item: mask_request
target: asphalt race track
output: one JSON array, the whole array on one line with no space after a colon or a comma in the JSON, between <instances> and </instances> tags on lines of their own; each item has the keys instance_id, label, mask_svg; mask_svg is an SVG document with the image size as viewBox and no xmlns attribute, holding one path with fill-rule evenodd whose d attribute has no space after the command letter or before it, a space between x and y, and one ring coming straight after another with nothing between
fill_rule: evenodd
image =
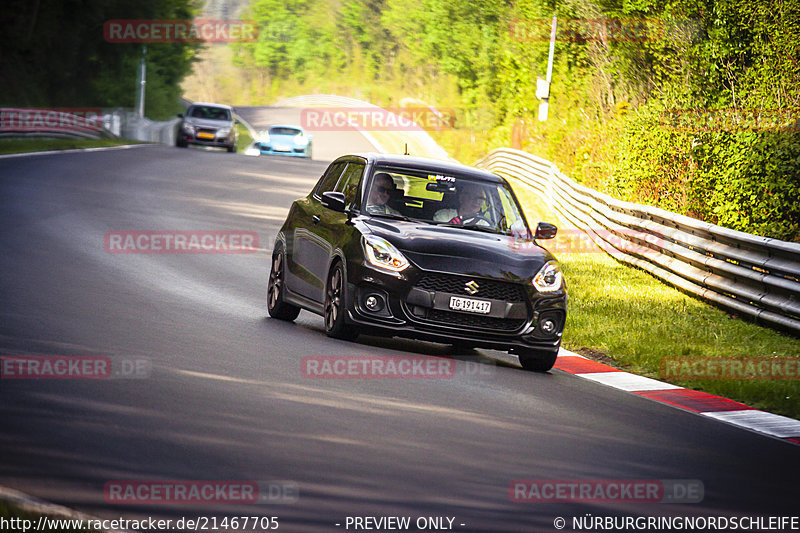
<instances>
[{"instance_id":1,"label":"asphalt race track","mask_svg":"<svg viewBox=\"0 0 800 533\"><path fill-rule=\"evenodd\" d=\"M236 108L237 114L246 120L257 131L265 130L272 125L290 125L303 127L313 139L312 159L329 162L346 153L375 151L375 147L368 142L362 134L354 130L336 131L329 131L308 129L308 125L304 123L303 108L273 107L253 107L241 106Z\"/></svg>"},{"instance_id":2,"label":"asphalt race track","mask_svg":"<svg viewBox=\"0 0 800 533\"><path fill-rule=\"evenodd\" d=\"M539 375L522 371L514 358L499 352L478 350L455 358L455 374L445 379L307 379L301 371L302 357L336 355L447 357L450 346L362 336L355 344L326 338L321 318L303 311L294 325L267 318L265 298L270 249L290 202L306 193L327 165L324 161L245 156L217 151L141 145L133 148L0 159L2 308L0 355L106 356L115 361L143 361L147 372L111 379L0 379L0 484L100 517L278 516L281 531L314 532L344 531L347 516L451 517L453 530L475 532L553 531L554 519L581 516L735 516L797 513L800 448L556 371ZM703 483L703 500L693 503L520 503L511 500L509 486L517 480L690 480ZM255 480L296 489L295 497L259 504L120 504L107 501L106 484L120 480ZM147 230L257 232L258 253L110 253L104 240L108 232ZM315 145L315 157L331 157L335 151Z\"/></svg>"}]
</instances>

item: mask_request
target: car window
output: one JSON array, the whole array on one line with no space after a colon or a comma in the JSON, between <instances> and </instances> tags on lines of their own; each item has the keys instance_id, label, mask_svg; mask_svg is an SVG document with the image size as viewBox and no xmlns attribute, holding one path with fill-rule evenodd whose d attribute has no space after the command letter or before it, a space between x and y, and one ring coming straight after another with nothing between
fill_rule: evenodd
<instances>
[{"instance_id":1,"label":"car window","mask_svg":"<svg viewBox=\"0 0 800 533\"><path fill-rule=\"evenodd\" d=\"M471 226L484 230L507 235L527 235L529 232L520 208L507 184L477 179L473 177L457 174L440 174L416 169L378 166L373 176L381 174L389 175L397 189L398 194L394 204L389 203L393 211L397 211L410 218L430 223ZM369 204L372 200L372 191L367 196Z\"/></svg>"},{"instance_id":2,"label":"car window","mask_svg":"<svg viewBox=\"0 0 800 533\"><path fill-rule=\"evenodd\" d=\"M338 162L330 165L320 180L315 190L315 195L319 196L324 192L333 191L347 163L345 162Z\"/></svg>"},{"instance_id":3,"label":"car window","mask_svg":"<svg viewBox=\"0 0 800 533\"><path fill-rule=\"evenodd\" d=\"M223 108L208 106L193 106L190 116L196 118L219 120L230 120L230 115L229 110Z\"/></svg>"},{"instance_id":4,"label":"car window","mask_svg":"<svg viewBox=\"0 0 800 533\"><path fill-rule=\"evenodd\" d=\"M335 190L344 194L347 208L351 208L357 199L358 188L364 173L365 164L351 162L343 174L337 185Z\"/></svg>"},{"instance_id":5,"label":"car window","mask_svg":"<svg viewBox=\"0 0 800 533\"><path fill-rule=\"evenodd\" d=\"M269 130L269 135L278 135L295 136L301 133L301 131L297 129L293 128L283 127L274 127Z\"/></svg>"}]
</instances>

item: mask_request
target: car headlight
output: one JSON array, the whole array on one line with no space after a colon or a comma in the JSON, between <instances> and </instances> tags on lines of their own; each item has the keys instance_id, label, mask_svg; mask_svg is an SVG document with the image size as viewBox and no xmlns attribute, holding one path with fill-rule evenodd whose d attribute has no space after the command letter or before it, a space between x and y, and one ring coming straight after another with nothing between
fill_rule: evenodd
<instances>
[{"instance_id":1,"label":"car headlight","mask_svg":"<svg viewBox=\"0 0 800 533\"><path fill-rule=\"evenodd\" d=\"M298 134L298 135L294 137L294 141L297 146L301 146L302 147L307 146L309 142L307 137L306 137L302 134Z\"/></svg>"},{"instance_id":2,"label":"car headlight","mask_svg":"<svg viewBox=\"0 0 800 533\"><path fill-rule=\"evenodd\" d=\"M193 135L195 132L195 127L191 124L187 123L183 123L182 128L184 132L188 133Z\"/></svg>"},{"instance_id":3,"label":"car headlight","mask_svg":"<svg viewBox=\"0 0 800 533\"><path fill-rule=\"evenodd\" d=\"M231 128L222 128L217 131L217 137L228 137L231 132Z\"/></svg>"},{"instance_id":4,"label":"car headlight","mask_svg":"<svg viewBox=\"0 0 800 533\"><path fill-rule=\"evenodd\" d=\"M269 144L270 142L270 138L269 134L265 132L261 132L259 139L259 142L263 144Z\"/></svg>"},{"instance_id":5,"label":"car headlight","mask_svg":"<svg viewBox=\"0 0 800 533\"><path fill-rule=\"evenodd\" d=\"M367 259L370 264L377 267L390 270L394 272L400 272L409 266L409 262L397 248L383 238L373 235L369 235L364 237L363 243Z\"/></svg>"},{"instance_id":6,"label":"car headlight","mask_svg":"<svg viewBox=\"0 0 800 533\"><path fill-rule=\"evenodd\" d=\"M559 266L556 262L551 261L544 264L539 271L534 277L532 281L533 284L539 292L554 292L559 290L562 286L563 276Z\"/></svg>"}]
</instances>

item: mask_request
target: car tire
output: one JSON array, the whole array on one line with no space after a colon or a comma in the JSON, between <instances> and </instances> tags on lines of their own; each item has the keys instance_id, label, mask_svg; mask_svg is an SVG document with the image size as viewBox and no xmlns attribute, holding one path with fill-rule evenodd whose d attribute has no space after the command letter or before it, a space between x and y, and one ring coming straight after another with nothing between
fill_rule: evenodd
<instances>
[{"instance_id":1,"label":"car tire","mask_svg":"<svg viewBox=\"0 0 800 533\"><path fill-rule=\"evenodd\" d=\"M180 148L187 148L187 143L179 138L178 138L176 142L176 146Z\"/></svg>"},{"instance_id":2,"label":"car tire","mask_svg":"<svg viewBox=\"0 0 800 533\"><path fill-rule=\"evenodd\" d=\"M517 353L521 367L527 371L540 372L547 372L554 366L558 353L557 351L539 350L518 350Z\"/></svg>"},{"instance_id":3,"label":"car tire","mask_svg":"<svg viewBox=\"0 0 800 533\"><path fill-rule=\"evenodd\" d=\"M229 153L236 152L236 145L230 145L232 146L227 146L227 150Z\"/></svg>"},{"instance_id":4,"label":"car tire","mask_svg":"<svg viewBox=\"0 0 800 533\"><path fill-rule=\"evenodd\" d=\"M345 271L341 262L336 262L330 271L326 285L325 291L323 315L326 334L330 337L345 340L354 340L358 335L358 331L353 327L346 324L345 318L347 306L346 303L347 283Z\"/></svg>"},{"instance_id":5,"label":"car tire","mask_svg":"<svg viewBox=\"0 0 800 533\"><path fill-rule=\"evenodd\" d=\"M269 315L274 318L287 321L292 321L296 319L300 312L300 308L285 302L283 298L283 293L285 278L285 257L282 249L278 248L273 256L267 291L267 307Z\"/></svg>"}]
</instances>

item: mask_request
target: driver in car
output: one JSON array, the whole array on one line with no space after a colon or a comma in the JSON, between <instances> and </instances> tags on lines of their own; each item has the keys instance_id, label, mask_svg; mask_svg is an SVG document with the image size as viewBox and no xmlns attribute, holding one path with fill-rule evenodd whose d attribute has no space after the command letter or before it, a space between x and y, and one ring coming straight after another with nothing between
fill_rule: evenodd
<instances>
[{"instance_id":1,"label":"driver in car","mask_svg":"<svg viewBox=\"0 0 800 533\"><path fill-rule=\"evenodd\" d=\"M398 211L387 204L396 188L394 182L389 174L381 172L376 174L373 178L367 204L366 211L370 214L384 214L401 215Z\"/></svg>"},{"instance_id":2,"label":"driver in car","mask_svg":"<svg viewBox=\"0 0 800 533\"><path fill-rule=\"evenodd\" d=\"M448 208L439 210L435 213L433 219L437 222L447 222L453 224L462 225L466 224L487 227L491 227L493 223L481 212L485 199L486 199L483 188L479 185L469 182L462 182L458 185L457 194L458 209Z\"/></svg>"}]
</instances>

